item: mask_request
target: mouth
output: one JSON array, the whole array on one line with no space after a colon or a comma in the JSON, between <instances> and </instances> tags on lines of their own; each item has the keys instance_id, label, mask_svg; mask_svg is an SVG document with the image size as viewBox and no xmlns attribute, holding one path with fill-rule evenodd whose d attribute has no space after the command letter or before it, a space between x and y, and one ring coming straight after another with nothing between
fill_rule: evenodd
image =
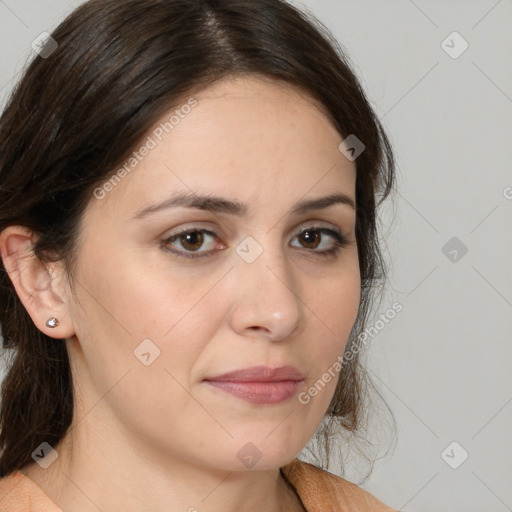
<instances>
[{"instance_id":1,"label":"mouth","mask_svg":"<svg viewBox=\"0 0 512 512\"><path fill-rule=\"evenodd\" d=\"M271 368L263 366L256 366L230 372L204 380L207 384L216 389L254 404L275 404L287 401L297 393L305 378L299 370L291 366L285 366L277 368Z\"/></svg>"}]
</instances>

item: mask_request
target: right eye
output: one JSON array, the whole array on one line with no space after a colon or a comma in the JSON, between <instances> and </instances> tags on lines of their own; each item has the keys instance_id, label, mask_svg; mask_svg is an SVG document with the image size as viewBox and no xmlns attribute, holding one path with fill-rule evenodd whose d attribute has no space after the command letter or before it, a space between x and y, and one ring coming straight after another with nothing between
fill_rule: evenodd
<instances>
[{"instance_id":1,"label":"right eye","mask_svg":"<svg viewBox=\"0 0 512 512\"><path fill-rule=\"evenodd\" d=\"M186 258L192 258L205 257L214 251L215 243L209 243L213 250L199 250L208 238L218 239L217 235L212 231L204 229L186 229L163 240L162 244L167 247L170 245L176 247L174 244L179 243L182 248L178 247L178 250L166 249L174 254Z\"/></svg>"}]
</instances>

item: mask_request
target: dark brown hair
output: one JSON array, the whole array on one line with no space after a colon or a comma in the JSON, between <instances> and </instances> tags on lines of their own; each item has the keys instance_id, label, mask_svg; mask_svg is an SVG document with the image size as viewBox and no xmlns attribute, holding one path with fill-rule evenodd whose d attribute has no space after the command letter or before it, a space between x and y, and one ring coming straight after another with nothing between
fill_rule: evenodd
<instances>
[{"instance_id":1,"label":"dark brown hair","mask_svg":"<svg viewBox=\"0 0 512 512\"><path fill-rule=\"evenodd\" d=\"M386 277L377 238L376 218L377 206L392 190L395 164L390 144L339 44L318 20L281 0L92 0L79 7L50 34L59 46L49 56L36 55L12 93L0 121L0 231L13 224L30 228L39 237L32 251L43 262L62 260L71 280L81 217L97 186L113 173L157 120L187 94L207 87L222 78L246 74L258 74L296 86L320 102L343 138L354 133L366 146L356 161L356 233L362 282L362 296L358 316L346 349L350 351L364 327L377 289ZM0 476L4 476L32 461L31 453L43 440L55 447L70 427L73 415L73 384L65 341L52 339L37 329L19 299L3 264L0 273L0 320L5 348L14 350L1 390L0 433ZM370 382L357 353L342 368L335 394L327 412L328 428L317 431L328 465L329 439L335 432L358 432L361 427L365 390Z\"/></svg>"}]
</instances>

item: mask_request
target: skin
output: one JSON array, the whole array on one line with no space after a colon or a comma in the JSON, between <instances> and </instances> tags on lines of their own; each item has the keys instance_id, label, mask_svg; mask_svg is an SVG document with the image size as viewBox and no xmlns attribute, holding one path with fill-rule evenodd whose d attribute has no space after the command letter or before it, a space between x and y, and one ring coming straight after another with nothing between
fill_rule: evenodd
<instances>
[{"instance_id":1,"label":"skin","mask_svg":"<svg viewBox=\"0 0 512 512\"><path fill-rule=\"evenodd\" d=\"M337 149L342 139L316 102L293 87L254 76L223 80L195 95L198 105L103 200L93 199L87 207L80 230L74 290L60 263L43 264L29 253L35 235L20 226L11 226L0 234L0 252L19 296L37 327L60 343L66 343L71 361L76 398L73 425L56 449L59 456L46 470L34 462L22 468L65 512L197 510L203 512L305 510L278 470L297 456L316 431L334 394L336 378L305 405L296 396L275 405L252 404L207 385L204 378L255 365L295 365L305 376L299 391L307 390L342 354L357 314L361 288L355 233L355 210L345 203L296 215L289 213L296 202L341 192L355 201L356 166ZM182 207L166 209L139 219L132 219L143 207L164 201L175 192L210 193L245 203L249 213L243 217ZM319 253L335 246L335 239L320 232L316 243L300 234L312 225L343 231L348 243L330 258ZM163 247L161 242L182 228L211 229L217 236L204 235L204 243L187 244L183 237ZM252 264L241 258L235 248L249 235L264 249ZM133 353L143 339L151 339L161 354L147 367ZM236 453L249 442L261 452L261 459L250 470L241 463ZM165 247L184 252L192 246L211 255L193 260L166 251ZM61 323L51 330L44 323L54 315Z\"/></svg>"}]
</instances>

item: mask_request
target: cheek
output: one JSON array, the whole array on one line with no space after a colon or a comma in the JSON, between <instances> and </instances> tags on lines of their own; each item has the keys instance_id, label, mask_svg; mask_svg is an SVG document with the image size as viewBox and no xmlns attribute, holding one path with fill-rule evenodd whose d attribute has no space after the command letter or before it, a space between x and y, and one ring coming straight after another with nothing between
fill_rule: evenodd
<instances>
[{"instance_id":1,"label":"cheek","mask_svg":"<svg viewBox=\"0 0 512 512\"><path fill-rule=\"evenodd\" d=\"M351 262L350 266L346 265L337 275L333 275L331 279L324 280L318 290L313 296L311 309L318 317L328 335L323 338L326 342L323 346L327 352L332 354L332 350L339 350L341 344L343 348L346 343L357 316L361 297L361 286L359 269L356 262Z\"/></svg>"},{"instance_id":2,"label":"cheek","mask_svg":"<svg viewBox=\"0 0 512 512\"><path fill-rule=\"evenodd\" d=\"M207 323L197 321L197 315L201 310L199 300L206 290L189 288L178 278L167 283L160 272L158 280L156 273L142 266L140 261L124 258L121 264L115 264L119 259L101 257L109 252L105 250L101 255L90 254L82 260L76 275L76 290L79 303L75 305L72 313L82 358L86 367L80 367L81 376L90 378L97 393L102 395L129 370L142 370L147 373L141 376L141 383L147 382L149 389L156 390L173 382L163 368L168 368L181 381L190 371L207 335L204 330L208 327ZM160 384L152 372L154 368L158 368Z\"/></svg>"},{"instance_id":3,"label":"cheek","mask_svg":"<svg viewBox=\"0 0 512 512\"><path fill-rule=\"evenodd\" d=\"M338 277L322 284L321 291L314 295L310 302L311 311L309 315L311 337L315 342L309 341L305 349L311 369L311 373L306 383L306 391L305 404L309 399L313 410L320 410L327 407L334 393L341 369L341 362L352 329L357 317L361 295L361 289L359 271L352 266L351 271L343 272Z\"/></svg>"},{"instance_id":4,"label":"cheek","mask_svg":"<svg viewBox=\"0 0 512 512\"><path fill-rule=\"evenodd\" d=\"M111 266L102 268L92 278L86 279L84 270L80 279L83 286L78 289L81 307L74 313L82 354L76 354L78 379L84 391L83 411L89 410L100 401L105 407L104 412L107 416L110 411L130 429L167 445L169 428L186 437L179 429L191 423L202 424L209 419L205 413L190 396L191 381L195 378L194 367L216 328L212 308L216 306L212 300L202 300L209 288L206 283L192 290L184 286L185 293L176 293L176 286L167 286L161 281L148 278Z\"/></svg>"}]
</instances>

